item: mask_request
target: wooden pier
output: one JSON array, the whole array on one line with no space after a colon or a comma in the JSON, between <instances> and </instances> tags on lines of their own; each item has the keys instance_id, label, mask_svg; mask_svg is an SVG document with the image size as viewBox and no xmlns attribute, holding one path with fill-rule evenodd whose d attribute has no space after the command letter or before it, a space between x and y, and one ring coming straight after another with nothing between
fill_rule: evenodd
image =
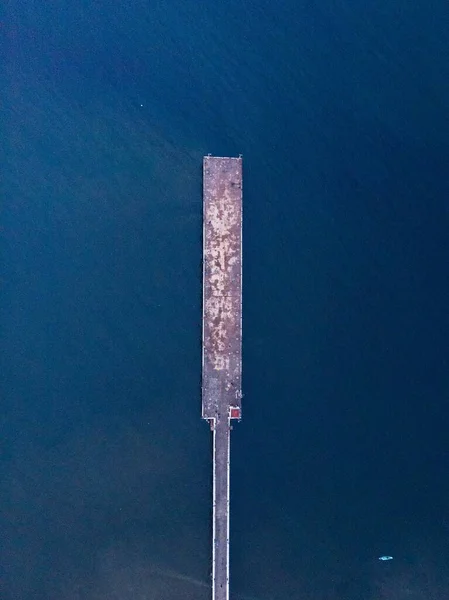
<instances>
[{"instance_id":1,"label":"wooden pier","mask_svg":"<svg viewBox=\"0 0 449 600\"><path fill-rule=\"evenodd\" d=\"M205 156L203 162L203 328L202 353L202 417L208 420L213 431L213 523L212 546L212 600L229 600L229 494L230 472L230 437L231 419L241 419L242 325L242 158Z\"/></svg>"}]
</instances>

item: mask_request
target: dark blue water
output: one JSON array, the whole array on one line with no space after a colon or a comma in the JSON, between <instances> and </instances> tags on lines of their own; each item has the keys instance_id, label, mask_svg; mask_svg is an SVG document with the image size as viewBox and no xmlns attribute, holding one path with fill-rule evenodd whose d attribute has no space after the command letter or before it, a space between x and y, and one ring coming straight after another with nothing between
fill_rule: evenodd
<instances>
[{"instance_id":1,"label":"dark blue water","mask_svg":"<svg viewBox=\"0 0 449 600\"><path fill-rule=\"evenodd\" d=\"M267 0L74 2L8 2L0 24L2 61L1 364L1 596L7 600L209 599L211 462L210 431L200 418L201 296L201 162L203 154L244 155L244 419L232 432L232 598L314 600L443 599L449 597L448 371L449 79L448 13L445 1ZM385 553L395 560L377 561Z\"/></svg>"}]
</instances>

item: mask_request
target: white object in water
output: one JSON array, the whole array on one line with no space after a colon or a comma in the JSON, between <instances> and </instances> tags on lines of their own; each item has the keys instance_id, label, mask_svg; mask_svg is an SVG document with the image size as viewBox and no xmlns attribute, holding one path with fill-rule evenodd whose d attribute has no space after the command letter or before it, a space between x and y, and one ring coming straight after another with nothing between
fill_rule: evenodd
<instances>
[{"instance_id":1,"label":"white object in water","mask_svg":"<svg viewBox=\"0 0 449 600\"><path fill-rule=\"evenodd\" d=\"M393 557L392 556L384 555L385 556L380 556L379 559L381 561L386 561L393 560Z\"/></svg>"}]
</instances>

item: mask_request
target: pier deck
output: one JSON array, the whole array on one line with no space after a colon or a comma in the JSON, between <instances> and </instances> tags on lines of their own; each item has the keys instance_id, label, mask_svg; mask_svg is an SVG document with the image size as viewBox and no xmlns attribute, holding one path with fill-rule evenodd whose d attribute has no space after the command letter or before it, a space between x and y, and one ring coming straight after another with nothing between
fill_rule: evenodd
<instances>
[{"instance_id":1,"label":"pier deck","mask_svg":"<svg viewBox=\"0 0 449 600\"><path fill-rule=\"evenodd\" d=\"M241 368L242 364L241 347L242 301L242 162L241 158L206 156L203 162L203 296L202 417L208 420L213 431L213 533L212 556L212 600L229 600L229 490L230 468L230 419L241 419Z\"/></svg>"}]
</instances>

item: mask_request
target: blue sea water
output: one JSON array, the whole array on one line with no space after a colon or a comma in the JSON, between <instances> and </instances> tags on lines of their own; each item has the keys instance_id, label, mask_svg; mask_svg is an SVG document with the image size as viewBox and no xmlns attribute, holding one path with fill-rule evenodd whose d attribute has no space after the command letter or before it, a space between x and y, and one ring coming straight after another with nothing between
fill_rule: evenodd
<instances>
[{"instance_id":1,"label":"blue sea water","mask_svg":"<svg viewBox=\"0 0 449 600\"><path fill-rule=\"evenodd\" d=\"M90 2L29 2L7 2L1 22L2 83L1 402L2 447L1 594L6 600L209 599L211 462L210 431L200 418L201 296L201 163L203 154L244 155L244 418L232 433L231 598L262 600L359 600L448 597L448 336L449 63L448 12L444 1L267 0ZM379 564L380 555L393 555L395 560Z\"/></svg>"}]
</instances>

